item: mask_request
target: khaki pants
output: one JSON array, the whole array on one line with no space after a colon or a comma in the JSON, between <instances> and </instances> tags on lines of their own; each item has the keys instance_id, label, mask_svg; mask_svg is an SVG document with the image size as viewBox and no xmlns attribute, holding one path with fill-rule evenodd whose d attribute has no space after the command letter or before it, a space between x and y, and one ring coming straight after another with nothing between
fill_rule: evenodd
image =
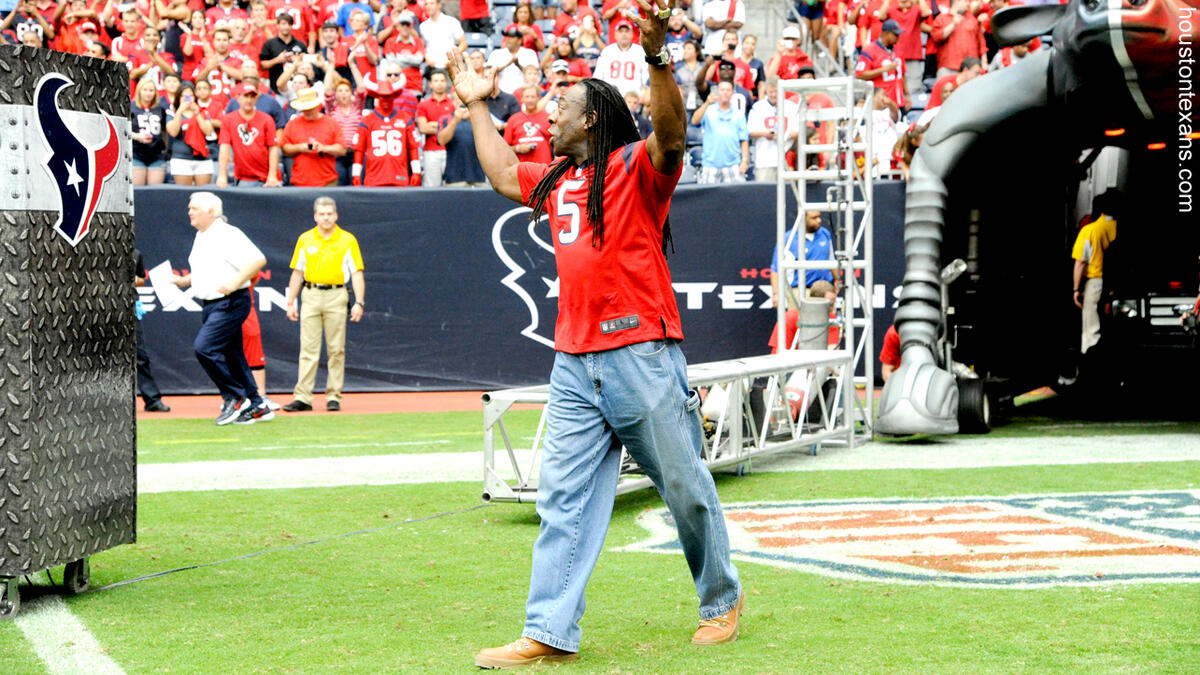
<instances>
[{"instance_id":1,"label":"khaki pants","mask_svg":"<svg viewBox=\"0 0 1200 675\"><path fill-rule=\"evenodd\" d=\"M343 287L334 289L303 288L301 292L300 323L300 346L298 378L294 391L295 399L311 404L313 396L323 334L328 358L325 394L326 401L341 401L344 375L346 325L348 313L348 289Z\"/></svg>"},{"instance_id":2,"label":"khaki pants","mask_svg":"<svg viewBox=\"0 0 1200 675\"><path fill-rule=\"evenodd\" d=\"M1102 278L1088 278L1084 284L1082 303L1082 324L1081 353L1085 353L1100 340L1100 319L1098 306L1101 298L1103 283Z\"/></svg>"}]
</instances>

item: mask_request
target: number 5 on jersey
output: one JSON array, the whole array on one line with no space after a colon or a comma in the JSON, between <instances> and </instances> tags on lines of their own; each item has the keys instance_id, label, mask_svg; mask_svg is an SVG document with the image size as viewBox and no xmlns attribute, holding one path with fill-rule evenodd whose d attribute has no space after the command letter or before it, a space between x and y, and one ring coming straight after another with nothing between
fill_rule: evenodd
<instances>
[{"instance_id":1,"label":"number 5 on jersey","mask_svg":"<svg viewBox=\"0 0 1200 675\"><path fill-rule=\"evenodd\" d=\"M585 184L585 179L564 180L557 192L556 198L557 202L556 215L559 219L569 218L568 224L560 230L558 235L559 243L565 246L574 242L578 237L582 216L579 204L565 200L565 195L580 188Z\"/></svg>"}]
</instances>

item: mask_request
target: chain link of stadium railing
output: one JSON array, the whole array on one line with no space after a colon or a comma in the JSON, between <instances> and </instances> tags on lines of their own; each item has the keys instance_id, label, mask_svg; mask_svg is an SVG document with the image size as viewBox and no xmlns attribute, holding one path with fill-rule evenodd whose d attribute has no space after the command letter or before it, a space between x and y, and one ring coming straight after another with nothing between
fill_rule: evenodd
<instances>
[{"instance_id":1,"label":"chain link of stadium railing","mask_svg":"<svg viewBox=\"0 0 1200 675\"><path fill-rule=\"evenodd\" d=\"M462 510L436 513L426 516L406 519L400 522L374 528L362 529L298 543L282 547L260 550L219 560L182 566L108 584L93 590L92 592L104 591L184 571L212 567L253 558L269 554L289 551L356 536L378 533L410 524L424 522L444 517L460 515L491 506L491 504L479 504Z\"/></svg>"}]
</instances>

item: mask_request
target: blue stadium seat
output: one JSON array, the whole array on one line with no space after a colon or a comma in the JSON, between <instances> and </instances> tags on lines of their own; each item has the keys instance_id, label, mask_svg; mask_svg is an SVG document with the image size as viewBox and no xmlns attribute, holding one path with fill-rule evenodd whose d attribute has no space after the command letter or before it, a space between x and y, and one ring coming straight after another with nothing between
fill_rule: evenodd
<instances>
[{"instance_id":1,"label":"blue stadium seat","mask_svg":"<svg viewBox=\"0 0 1200 675\"><path fill-rule=\"evenodd\" d=\"M924 110L927 106L928 102L930 98L930 94L925 92L920 92L912 96L912 103L911 108L914 110Z\"/></svg>"},{"instance_id":2,"label":"blue stadium seat","mask_svg":"<svg viewBox=\"0 0 1200 675\"><path fill-rule=\"evenodd\" d=\"M906 116L906 121L910 124L915 124L924 112L923 110L913 109L908 112Z\"/></svg>"},{"instance_id":3,"label":"blue stadium seat","mask_svg":"<svg viewBox=\"0 0 1200 675\"><path fill-rule=\"evenodd\" d=\"M506 7L514 7L518 4L518 0L492 0L492 4L493 8Z\"/></svg>"},{"instance_id":4,"label":"blue stadium seat","mask_svg":"<svg viewBox=\"0 0 1200 675\"><path fill-rule=\"evenodd\" d=\"M486 51L490 51L492 47L492 41L490 36L484 33L470 32L466 32L465 38L468 48L478 48Z\"/></svg>"},{"instance_id":5,"label":"blue stadium seat","mask_svg":"<svg viewBox=\"0 0 1200 675\"><path fill-rule=\"evenodd\" d=\"M928 92L932 92L933 87L936 83L936 78L925 78L922 82L924 89Z\"/></svg>"},{"instance_id":6,"label":"blue stadium seat","mask_svg":"<svg viewBox=\"0 0 1200 675\"><path fill-rule=\"evenodd\" d=\"M511 23L514 11L514 8L510 6L503 6L499 7L495 7L492 14L496 35L500 35L501 31Z\"/></svg>"},{"instance_id":7,"label":"blue stadium seat","mask_svg":"<svg viewBox=\"0 0 1200 675\"><path fill-rule=\"evenodd\" d=\"M547 37L553 32L555 24L555 19L542 19L535 22Z\"/></svg>"}]
</instances>

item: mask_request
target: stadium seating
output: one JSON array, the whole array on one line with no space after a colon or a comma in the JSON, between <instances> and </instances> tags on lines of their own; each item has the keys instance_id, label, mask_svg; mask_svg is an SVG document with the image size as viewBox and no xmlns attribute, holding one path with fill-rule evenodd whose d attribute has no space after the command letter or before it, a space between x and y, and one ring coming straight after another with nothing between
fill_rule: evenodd
<instances>
[{"instance_id":1,"label":"stadium seating","mask_svg":"<svg viewBox=\"0 0 1200 675\"><path fill-rule=\"evenodd\" d=\"M555 19L542 19L535 22L547 37L553 32L555 24Z\"/></svg>"},{"instance_id":2,"label":"stadium seating","mask_svg":"<svg viewBox=\"0 0 1200 675\"><path fill-rule=\"evenodd\" d=\"M923 110L925 109L930 98L930 94L926 92L920 92L912 96L912 100L911 109L916 110Z\"/></svg>"},{"instance_id":3,"label":"stadium seating","mask_svg":"<svg viewBox=\"0 0 1200 675\"><path fill-rule=\"evenodd\" d=\"M468 48L474 48L481 49L486 53L490 52L492 48L492 40L489 34L474 32L465 33L465 38Z\"/></svg>"},{"instance_id":4,"label":"stadium seating","mask_svg":"<svg viewBox=\"0 0 1200 675\"><path fill-rule=\"evenodd\" d=\"M914 108L907 113L906 117L906 121L910 124L915 124L918 120L924 111L922 109L918 109Z\"/></svg>"}]
</instances>

